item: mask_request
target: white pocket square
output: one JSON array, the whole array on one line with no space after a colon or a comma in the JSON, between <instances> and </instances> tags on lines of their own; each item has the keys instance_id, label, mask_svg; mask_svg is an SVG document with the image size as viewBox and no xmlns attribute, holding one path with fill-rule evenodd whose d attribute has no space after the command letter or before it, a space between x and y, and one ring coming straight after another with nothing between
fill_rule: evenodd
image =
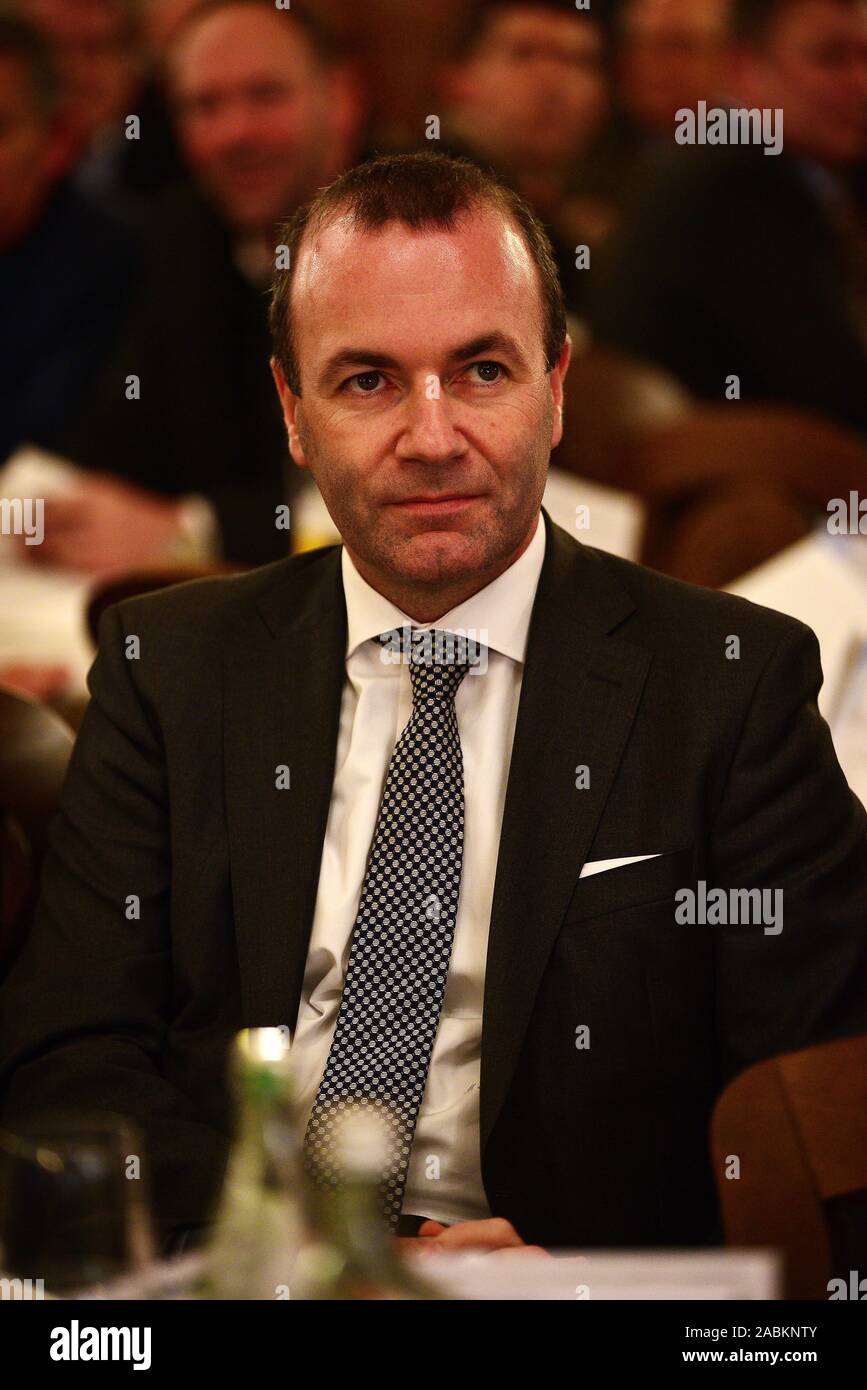
<instances>
[{"instance_id":1,"label":"white pocket square","mask_svg":"<svg viewBox=\"0 0 867 1390\"><path fill-rule=\"evenodd\" d=\"M640 855L586 862L581 871L579 878L583 878L597 873L604 872L644 860L660 857L659 853L655 854Z\"/></svg>"}]
</instances>

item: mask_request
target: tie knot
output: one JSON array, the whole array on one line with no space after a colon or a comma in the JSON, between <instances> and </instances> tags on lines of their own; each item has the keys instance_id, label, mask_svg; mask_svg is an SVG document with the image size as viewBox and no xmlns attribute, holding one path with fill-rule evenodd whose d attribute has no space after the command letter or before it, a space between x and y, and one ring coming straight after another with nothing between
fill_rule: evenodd
<instances>
[{"instance_id":1,"label":"tie knot","mask_svg":"<svg viewBox=\"0 0 867 1390\"><path fill-rule=\"evenodd\" d=\"M453 701L460 685L471 666L478 663L480 646L465 636L438 629L422 629L405 627L381 634L377 639L383 647L383 657L389 651L391 661L402 661L408 663L414 706L421 701L441 704Z\"/></svg>"}]
</instances>

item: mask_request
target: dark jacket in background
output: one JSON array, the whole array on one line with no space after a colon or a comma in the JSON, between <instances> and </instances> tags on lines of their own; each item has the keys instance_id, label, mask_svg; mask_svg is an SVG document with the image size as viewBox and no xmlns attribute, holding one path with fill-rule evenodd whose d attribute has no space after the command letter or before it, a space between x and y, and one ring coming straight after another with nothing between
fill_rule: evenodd
<instances>
[{"instance_id":1,"label":"dark jacket in background","mask_svg":"<svg viewBox=\"0 0 867 1390\"><path fill-rule=\"evenodd\" d=\"M30 443L52 450L60 449L100 371L105 367L134 293L141 267L138 243L124 225L65 180L55 187L38 221L20 240L0 256L0 463L21 445Z\"/></svg>"},{"instance_id":2,"label":"dark jacket in background","mask_svg":"<svg viewBox=\"0 0 867 1390\"><path fill-rule=\"evenodd\" d=\"M225 558L255 564L269 561L288 553L288 533L275 527L275 508L285 500L284 481L290 476L286 435L269 366L271 347L267 324L267 292L251 285L235 266L229 233L210 206L190 187L181 187L166 194L147 242L148 262L139 300L120 339L111 368L101 382L78 429L68 442L69 454L82 465L119 474L140 485L169 495L203 494L217 509ZM140 400L126 398L126 378L133 374L140 378Z\"/></svg>"},{"instance_id":3,"label":"dark jacket in background","mask_svg":"<svg viewBox=\"0 0 867 1390\"><path fill-rule=\"evenodd\" d=\"M169 187L187 181L189 177L182 160L163 91L157 83L150 81L142 85L128 113L139 118L139 139L127 139L127 124L125 119L110 133L97 139L78 161L72 176L78 187L123 220L137 227L145 223L155 200Z\"/></svg>"},{"instance_id":4,"label":"dark jacket in background","mask_svg":"<svg viewBox=\"0 0 867 1390\"><path fill-rule=\"evenodd\" d=\"M780 402L817 410L841 422L867 431L867 343L856 328L854 288L849 278L853 253L840 230L843 204L818 172L786 153L771 157L755 146L672 148L645 168L611 238L600 249L590 297L589 321L596 342L652 361L674 373L698 396L724 402L727 376L739 375L742 400Z\"/></svg>"}]
</instances>

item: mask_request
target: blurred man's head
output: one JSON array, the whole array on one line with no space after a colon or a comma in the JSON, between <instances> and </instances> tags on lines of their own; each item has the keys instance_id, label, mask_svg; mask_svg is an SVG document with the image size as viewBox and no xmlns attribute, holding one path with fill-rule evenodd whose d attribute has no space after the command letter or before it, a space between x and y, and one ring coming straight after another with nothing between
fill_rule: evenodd
<instances>
[{"instance_id":1,"label":"blurred man's head","mask_svg":"<svg viewBox=\"0 0 867 1390\"><path fill-rule=\"evenodd\" d=\"M618 21L618 62L620 101L632 118L649 131L671 133L676 111L683 107L695 109L699 100L713 102L718 95L722 75L728 0L626 0Z\"/></svg>"},{"instance_id":2,"label":"blurred man's head","mask_svg":"<svg viewBox=\"0 0 867 1390\"><path fill-rule=\"evenodd\" d=\"M569 356L561 291L546 234L523 201L471 163L431 154L381 158L350 170L280 233L290 252L291 269L277 273L271 313L275 348L274 368L294 461L311 470L343 540L365 578L414 617L433 619L501 573L529 543L538 517L551 448L561 439L562 382Z\"/></svg>"},{"instance_id":3,"label":"blurred man's head","mask_svg":"<svg viewBox=\"0 0 867 1390\"><path fill-rule=\"evenodd\" d=\"M56 173L58 151L54 131L58 91L56 78L47 47L36 31L13 19L0 19L0 252L30 226Z\"/></svg>"},{"instance_id":4,"label":"blurred man's head","mask_svg":"<svg viewBox=\"0 0 867 1390\"><path fill-rule=\"evenodd\" d=\"M196 8L180 25L169 48L167 74L180 137L187 158L200 184L212 196L229 225L241 233L270 229L304 199L310 196L328 165L334 138L332 105L333 81L330 41L318 23L295 2L290 11L278 10L271 0L213 0Z\"/></svg>"},{"instance_id":5,"label":"blurred man's head","mask_svg":"<svg viewBox=\"0 0 867 1390\"><path fill-rule=\"evenodd\" d=\"M478 0L469 6L452 59L442 78L451 121L479 152L505 168L522 168L528 164L559 165L576 157L585 149L605 114L607 100L602 27L590 12L583 12L562 0Z\"/></svg>"},{"instance_id":6,"label":"blurred man's head","mask_svg":"<svg viewBox=\"0 0 867 1390\"><path fill-rule=\"evenodd\" d=\"M731 85L736 96L750 106L783 108L785 148L833 166L855 164L867 157L867 4L862 0L733 0L731 27L733 44Z\"/></svg>"},{"instance_id":7,"label":"blurred man's head","mask_svg":"<svg viewBox=\"0 0 867 1390\"><path fill-rule=\"evenodd\" d=\"M75 138L81 142L115 125L134 109L134 98L141 74L141 62L138 0L23 0L22 9L43 34L50 47L61 81L64 116Z\"/></svg>"}]
</instances>

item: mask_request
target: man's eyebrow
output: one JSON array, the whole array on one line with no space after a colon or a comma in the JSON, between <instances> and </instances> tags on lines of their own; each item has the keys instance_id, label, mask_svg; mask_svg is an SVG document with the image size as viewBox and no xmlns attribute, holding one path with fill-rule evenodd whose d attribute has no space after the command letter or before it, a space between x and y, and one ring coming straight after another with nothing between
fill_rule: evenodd
<instances>
[{"instance_id":1,"label":"man's eyebrow","mask_svg":"<svg viewBox=\"0 0 867 1390\"><path fill-rule=\"evenodd\" d=\"M320 385L326 384L342 371L352 367L365 367L373 369L396 369L400 365L396 359L387 354L362 348L343 348L331 356L324 365L319 377ZM498 330L479 336L448 351L446 355L448 361L465 362L488 352L495 352L510 356L522 365L526 365L526 360L517 343L509 336Z\"/></svg>"},{"instance_id":2,"label":"man's eyebrow","mask_svg":"<svg viewBox=\"0 0 867 1390\"><path fill-rule=\"evenodd\" d=\"M447 355L450 360L461 362L492 352L510 356L523 365L527 365L524 356L515 340L498 330L478 337L451 350Z\"/></svg>"},{"instance_id":3,"label":"man's eyebrow","mask_svg":"<svg viewBox=\"0 0 867 1390\"><path fill-rule=\"evenodd\" d=\"M322 369L319 379L321 385L326 384L342 371L350 367L393 368L400 366L397 360L386 354L361 348L344 348L328 358Z\"/></svg>"}]
</instances>

